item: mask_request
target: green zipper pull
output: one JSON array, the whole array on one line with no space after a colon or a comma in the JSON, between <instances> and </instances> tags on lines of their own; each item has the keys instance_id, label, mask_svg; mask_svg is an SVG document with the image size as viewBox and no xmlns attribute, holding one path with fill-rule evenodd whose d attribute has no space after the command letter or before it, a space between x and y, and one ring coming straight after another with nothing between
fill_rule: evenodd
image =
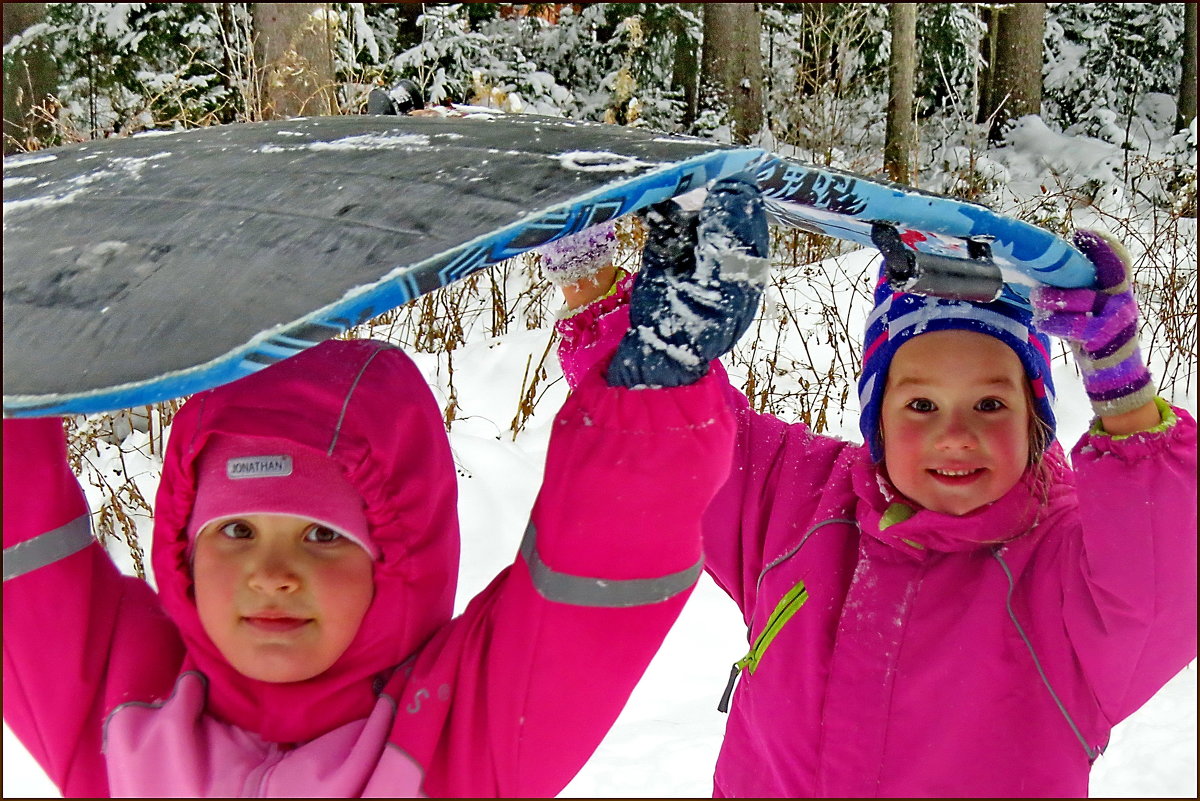
<instances>
[{"instance_id":1,"label":"green zipper pull","mask_svg":"<svg viewBox=\"0 0 1200 801\"><path fill-rule=\"evenodd\" d=\"M727 714L731 696L738 676L741 671L747 669L753 674L767 648L782 627L808 599L807 590L802 579L781 599L748 653L744 657L733 664L728 681L717 710Z\"/></svg>"}]
</instances>

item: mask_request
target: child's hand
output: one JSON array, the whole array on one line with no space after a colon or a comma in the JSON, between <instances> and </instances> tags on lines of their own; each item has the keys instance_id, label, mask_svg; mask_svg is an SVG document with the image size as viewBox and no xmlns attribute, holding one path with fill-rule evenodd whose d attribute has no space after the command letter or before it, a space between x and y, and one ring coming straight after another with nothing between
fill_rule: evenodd
<instances>
[{"instance_id":1,"label":"child's hand","mask_svg":"<svg viewBox=\"0 0 1200 801\"><path fill-rule=\"evenodd\" d=\"M751 176L723 178L711 188L697 217L671 201L655 206L646 217L650 227L639 273L630 298L631 327L622 340L606 374L610 386L674 387L694 383L706 374L711 361L730 351L753 319L769 270L769 235L762 197Z\"/></svg>"},{"instance_id":2,"label":"child's hand","mask_svg":"<svg viewBox=\"0 0 1200 801\"><path fill-rule=\"evenodd\" d=\"M1039 286L1031 294L1036 326L1045 333L1067 340L1072 346L1093 409L1100 417L1109 417L1133 411L1151 402L1156 392L1138 346L1138 308L1132 289L1130 257L1124 247L1111 236L1094 231L1078 230L1074 237L1075 245L1096 266L1097 282L1096 288L1067 289Z\"/></svg>"},{"instance_id":3,"label":"child's hand","mask_svg":"<svg viewBox=\"0 0 1200 801\"><path fill-rule=\"evenodd\" d=\"M605 295L616 282L618 275L613 260L617 251L615 221L609 220L538 248L542 275L562 292L568 310L578 309Z\"/></svg>"}]
</instances>

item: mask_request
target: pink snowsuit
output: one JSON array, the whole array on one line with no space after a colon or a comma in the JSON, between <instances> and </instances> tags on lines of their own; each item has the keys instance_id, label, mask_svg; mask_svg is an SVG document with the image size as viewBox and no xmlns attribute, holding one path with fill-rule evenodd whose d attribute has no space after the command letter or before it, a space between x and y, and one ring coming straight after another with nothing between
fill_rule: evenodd
<instances>
[{"instance_id":1,"label":"pink snowsuit","mask_svg":"<svg viewBox=\"0 0 1200 801\"><path fill-rule=\"evenodd\" d=\"M739 425L731 478L708 509L704 523L706 569L742 610L752 650L743 661L715 774L714 795L746 797L1087 796L1089 765L1106 745L1111 727L1136 710L1196 655L1196 428L1191 416L1177 408L1170 429L1119 439L1089 434L1073 449L1073 472L1056 444L1046 456L1053 480L1043 488L1030 475L995 503L961 517L904 508L862 446L815 435L806 427L753 412L742 393L727 386L727 398ZM626 288L559 323L563 370L572 381L612 345L627 326Z\"/></svg>"},{"instance_id":2,"label":"pink snowsuit","mask_svg":"<svg viewBox=\"0 0 1200 801\"><path fill-rule=\"evenodd\" d=\"M153 556L157 593L146 582L121 575L90 533L85 499L65 457L61 420L4 421L4 717L66 796L555 796L575 775L610 727L681 608L701 570L700 513L727 476L734 428L718 381L707 380L679 389L634 391L608 387L598 371L587 376L556 418L541 489L519 556L452 621L459 552L455 470L439 410L421 374L402 352L381 342L325 343L217 391L198 394L175 416L156 505ZM332 456L361 494L380 558L375 564L373 601L353 642L331 669L308 681L277 685L247 679L231 669L202 630L192 599L186 528L195 496L195 459L208 438L220 432L284 438Z\"/></svg>"}]
</instances>

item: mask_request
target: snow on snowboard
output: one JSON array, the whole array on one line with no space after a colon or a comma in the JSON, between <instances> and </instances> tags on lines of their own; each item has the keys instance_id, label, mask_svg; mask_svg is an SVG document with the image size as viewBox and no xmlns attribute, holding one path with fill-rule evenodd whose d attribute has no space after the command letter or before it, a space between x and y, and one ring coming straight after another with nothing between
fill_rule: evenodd
<instances>
[{"instance_id":1,"label":"snow on snowboard","mask_svg":"<svg viewBox=\"0 0 1200 801\"><path fill-rule=\"evenodd\" d=\"M997 294L1021 304L1036 281L1067 287L1092 284L1092 267L1071 245L1043 229L994 214L981 206L846 173L803 165L758 149L627 128L534 116L473 112L458 116L342 116L227 125L168 134L92 141L4 159L4 415L39 416L99 412L161 402L234 380L465 276L563 236L702 187L717 178L748 170L756 175L774 222L881 248L896 285L955 298Z\"/></svg>"}]
</instances>

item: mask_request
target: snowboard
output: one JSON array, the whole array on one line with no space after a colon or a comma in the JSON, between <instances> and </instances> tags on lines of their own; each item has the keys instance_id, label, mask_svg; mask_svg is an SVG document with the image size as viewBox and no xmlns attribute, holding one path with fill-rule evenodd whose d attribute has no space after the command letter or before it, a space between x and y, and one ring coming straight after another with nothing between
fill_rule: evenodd
<instances>
[{"instance_id":1,"label":"snowboard","mask_svg":"<svg viewBox=\"0 0 1200 801\"><path fill-rule=\"evenodd\" d=\"M760 149L603 124L467 109L454 116L343 116L226 125L181 132L92 141L4 159L4 415L42 416L109 411L160 402L232 381L466 276L566 235L695 190L722 176L748 171L756 176L775 222L880 247L898 282L918 278L946 288L945 274L1001 271L1002 290L1021 303L1020 287L1037 281L1079 287L1093 282L1090 264L1070 245L1044 230L994 214L983 207L833 170L811 167Z\"/></svg>"},{"instance_id":2,"label":"snowboard","mask_svg":"<svg viewBox=\"0 0 1200 801\"><path fill-rule=\"evenodd\" d=\"M887 277L898 290L981 301L1002 300L1027 307L1029 290L1039 283L1063 287L1091 286L1095 280L1094 268L1076 248L1050 231L991 211L986 206L836 169L816 167L773 155L761 161L755 180L764 195L769 214L775 223L878 248L884 257Z\"/></svg>"}]
</instances>

